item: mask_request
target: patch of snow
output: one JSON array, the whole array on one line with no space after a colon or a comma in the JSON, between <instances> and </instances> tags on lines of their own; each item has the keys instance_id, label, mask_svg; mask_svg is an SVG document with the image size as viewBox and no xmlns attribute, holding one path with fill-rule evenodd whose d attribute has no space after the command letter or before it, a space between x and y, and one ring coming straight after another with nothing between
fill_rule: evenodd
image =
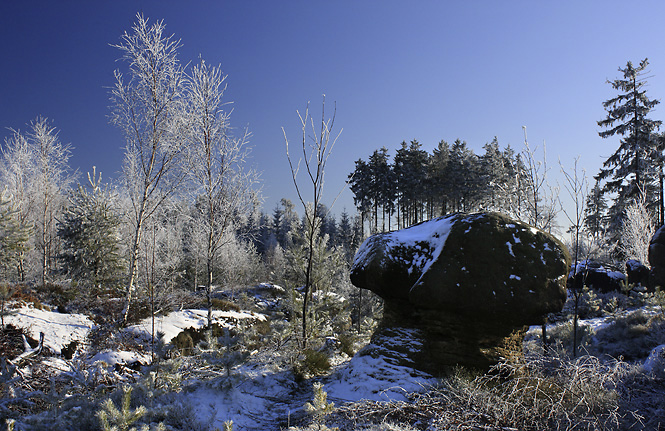
<instances>
[{"instance_id":1,"label":"patch of snow","mask_svg":"<svg viewBox=\"0 0 665 431\"><path fill-rule=\"evenodd\" d=\"M259 284L255 287L267 290L272 290L280 293L284 293L285 289L279 285L268 282L263 282Z\"/></svg>"},{"instance_id":2,"label":"patch of snow","mask_svg":"<svg viewBox=\"0 0 665 431\"><path fill-rule=\"evenodd\" d=\"M618 280L625 280L626 276L621 272L617 271L609 271L607 274L610 278Z\"/></svg>"},{"instance_id":3,"label":"patch of snow","mask_svg":"<svg viewBox=\"0 0 665 431\"><path fill-rule=\"evenodd\" d=\"M521 277L520 277L516 275L510 275L509 279L510 277L510 279L519 280L517 281L521 280Z\"/></svg>"},{"instance_id":4,"label":"patch of snow","mask_svg":"<svg viewBox=\"0 0 665 431\"><path fill-rule=\"evenodd\" d=\"M92 364L99 362L102 362L113 367L117 364L129 364L137 361L146 364L151 362L150 354L144 354L133 351L104 351L98 353L87 361Z\"/></svg>"},{"instance_id":5,"label":"patch of snow","mask_svg":"<svg viewBox=\"0 0 665 431\"><path fill-rule=\"evenodd\" d=\"M169 342L185 329L192 327L199 329L207 326L207 310L193 309L185 309L185 310L169 313L168 315L155 317L155 335L159 332L164 333L164 343ZM238 321L249 319L262 321L266 320L266 316L262 314L246 312L226 311L213 310L212 315L213 323L217 323L225 327L233 327ZM130 326L125 330L135 335L150 338L152 323L150 317L143 320L138 324Z\"/></svg>"},{"instance_id":6,"label":"patch of snow","mask_svg":"<svg viewBox=\"0 0 665 431\"><path fill-rule=\"evenodd\" d=\"M387 250L398 247L408 247L419 251L412 258L412 262L404 262L409 265L408 270L409 274L416 272L422 276L429 268L433 262L437 260L444 247L447 238L453 225L458 219L458 215L449 215L418 224L398 231L372 236L364 241L355 256L353 267L360 267L367 262L375 241L385 241L385 246ZM423 250L415 247L423 243L429 245Z\"/></svg>"},{"instance_id":7,"label":"patch of snow","mask_svg":"<svg viewBox=\"0 0 665 431\"><path fill-rule=\"evenodd\" d=\"M515 257L515 254L513 252L512 243L508 242L506 242L506 246L507 245L509 249L509 253L514 257Z\"/></svg>"},{"instance_id":8,"label":"patch of snow","mask_svg":"<svg viewBox=\"0 0 665 431\"><path fill-rule=\"evenodd\" d=\"M422 372L406 367L389 363L381 355L375 358L371 355L356 355L338 371L330 377L324 388L328 394L328 399L333 401L352 402L362 400L387 401L406 401L409 393L422 391L436 383L436 379Z\"/></svg>"},{"instance_id":9,"label":"patch of snow","mask_svg":"<svg viewBox=\"0 0 665 431\"><path fill-rule=\"evenodd\" d=\"M56 354L61 354L62 348L73 341L84 342L90 330L95 326L93 321L86 316L81 314L68 314L36 309L27 305L17 310L15 314L4 317L5 324L11 324L17 327L21 327L26 329L32 338L39 340L39 336L40 332L44 333L44 346L48 348Z\"/></svg>"}]
</instances>

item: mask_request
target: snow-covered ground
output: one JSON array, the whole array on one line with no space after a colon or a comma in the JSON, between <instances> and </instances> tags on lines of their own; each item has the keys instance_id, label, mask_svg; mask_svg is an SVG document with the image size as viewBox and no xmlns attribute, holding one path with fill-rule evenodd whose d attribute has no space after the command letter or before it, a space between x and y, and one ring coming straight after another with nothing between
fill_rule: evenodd
<instances>
[{"instance_id":1,"label":"snow-covered ground","mask_svg":"<svg viewBox=\"0 0 665 431\"><path fill-rule=\"evenodd\" d=\"M207 310L193 309L187 309L170 313L166 316L159 316L154 319L154 328L155 334L160 333L164 334L164 342L168 343L185 329L192 327L199 330L207 325ZM224 327L231 327L236 325L239 321L246 320L262 321L266 320L266 316L258 313L213 310L212 315L213 323L217 323ZM138 324L128 327L127 331L133 333L138 337L144 337L149 339L152 332L152 318L146 318Z\"/></svg>"},{"instance_id":2,"label":"snow-covered ground","mask_svg":"<svg viewBox=\"0 0 665 431\"><path fill-rule=\"evenodd\" d=\"M281 351L254 353L247 362L233 370L232 379L233 384L220 387L202 382L181 395L193 406L199 421L223 430L224 421L233 420L235 430L258 430L279 429L288 425L291 418L302 417L304 404L312 399L312 381L296 384L291 370L279 364L287 363L281 356ZM405 400L408 393L424 390L435 381L431 377L408 368L391 364L379 356L367 354L349 358L344 355L336 361L331 374L324 378L316 379L323 383L329 399L338 405L363 399L379 401ZM5 322L28 328L33 338L38 338L41 331L45 333L45 344L54 354L59 355L63 346L73 341L84 344L89 331L94 327L94 323L85 316L76 314L63 314L22 306L13 316L7 317ZM166 342L171 340L185 328L203 328L207 322L207 310L183 310L155 318L155 332L162 331ZM144 353L129 351L103 351L91 357L78 356L90 365L106 364L111 367L119 363L126 364L134 362L149 363L151 357ZM247 319L257 321L265 320L266 316L257 313L213 311L213 321L228 327ZM69 373L72 369L65 359L55 357L45 359L44 363L55 373ZM152 320L146 319L136 325L129 326L126 330L137 337L150 337Z\"/></svg>"},{"instance_id":3,"label":"snow-covered ground","mask_svg":"<svg viewBox=\"0 0 665 431\"><path fill-rule=\"evenodd\" d=\"M427 390L437 379L408 367L396 365L371 349L364 349L362 353L350 358L340 355L329 375L300 383L296 382L283 352L278 350L253 352L245 363L233 369L231 379L226 379L221 372L218 379L188 381L179 397L191 405L198 420L214 428L223 429L224 421L233 420L234 430L261 430L284 429L304 415L303 405L312 399L312 384L315 380L323 383L329 400L337 405L361 400L386 401L405 401L409 393ZM45 345L58 355L63 347L72 341L84 342L94 323L84 315L64 314L24 307L17 310L15 314L6 318L6 322L29 329L34 338L39 338L39 332L45 333ZM207 312L203 310L181 310L155 319L155 330L164 332L166 341L170 341L182 330L190 327L201 328L207 323ZM84 359L90 365L139 362L148 363L150 359L145 353L122 351L106 351L89 358L82 354L76 360ZM227 312L215 311L212 319L224 326L232 326L242 321L267 319L264 315L246 312ZM665 373L665 346L658 346L644 363L645 372ZM44 364L55 373L69 373L74 367L72 362L56 357L44 359ZM147 337L151 331L151 319L146 320L125 330L137 337ZM610 317L581 321L580 325L589 326L595 331L612 324ZM532 327L530 332L533 337L540 331L540 327Z\"/></svg>"},{"instance_id":4,"label":"snow-covered ground","mask_svg":"<svg viewBox=\"0 0 665 431\"><path fill-rule=\"evenodd\" d=\"M64 314L56 312L37 309L29 306L25 306L15 310L14 314L4 317L5 324L10 324L27 329L31 337L37 340L40 338L40 333L44 333L44 346L51 350L55 354L60 354L63 347L74 341L81 343L85 342L88 333L94 324L88 317L80 314Z\"/></svg>"}]
</instances>

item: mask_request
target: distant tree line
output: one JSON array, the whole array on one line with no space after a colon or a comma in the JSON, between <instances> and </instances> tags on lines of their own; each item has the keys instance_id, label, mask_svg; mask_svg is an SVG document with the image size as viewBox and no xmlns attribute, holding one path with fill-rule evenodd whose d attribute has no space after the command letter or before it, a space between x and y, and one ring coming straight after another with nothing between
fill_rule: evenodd
<instances>
[{"instance_id":1,"label":"distant tree line","mask_svg":"<svg viewBox=\"0 0 665 431\"><path fill-rule=\"evenodd\" d=\"M516 152L508 145L502 149L496 137L484 146L484 153L479 155L467 146L467 142L458 139L452 145L442 139L432 153L428 153L417 140L402 142L391 161L388 149L384 147L373 152L367 161L360 159L355 162L355 170L348 176L356 207L363 224L372 232L403 228L430 218L454 212L499 211L544 227L551 225L551 218L546 221L542 213L546 209L551 210L542 193L532 193L537 188L540 174L529 171L538 165L533 152Z\"/></svg>"}]
</instances>

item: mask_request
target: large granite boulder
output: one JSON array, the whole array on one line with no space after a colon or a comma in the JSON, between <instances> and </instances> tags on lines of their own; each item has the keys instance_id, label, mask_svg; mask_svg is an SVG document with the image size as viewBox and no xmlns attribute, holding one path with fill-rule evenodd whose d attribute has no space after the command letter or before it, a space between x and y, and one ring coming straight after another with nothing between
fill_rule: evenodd
<instances>
[{"instance_id":1,"label":"large granite boulder","mask_svg":"<svg viewBox=\"0 0 665 431\"><path fill-rule=\"evenodd\" d=\"M386 338L384 332L399 327L416 329L420 339L414 343L423 347L409 355L416 368L435 373L457 364L486 368L504 357L519 354L526 325L541 324L548 313L561 311L566 299L566 279L570 258L564 246L551 235L497 213L451 214L398 231L371 236L361 246L355 257L350 279L354 285L371 290L384 299L384 318L375 339Z\"/></svg>"},{"instance_id":2,"label":"large granite boulder","mask_svg":"<svg viewBox=\"0 0 665 431\"><path fill-rule=\"evenodd\" d=\"M617 292L621 292L624 288L626 284L626 275L613 266L595 261L591 260L584 260L572 265L567 282L568 289L574 289L581 290L585 286L601 293Z\"/></svg>"},{"instance_id":3,"label":"large granite boulder","mask_svg":"<svg viewBox=\"0 0 665 431\"><path fill-rule=\"evenodd\" d=\"M651 267L649 285L654 291L656 287L665 288L665 226L661 226L655 233L650 242L648 257L649 263Z\"/></svg>"},{"instance_id":4,"label":"large granite boulder","mask_svg":"<svg viewBox=\"0 0 665 431\"><path fill-rule=\"evenodd\" d=\"M641 286L647 288L649 285L649 281L650 271L648 267L638 260L632 259L626 261L626 281L629 286Z\"/></svg>"}]
</instances>

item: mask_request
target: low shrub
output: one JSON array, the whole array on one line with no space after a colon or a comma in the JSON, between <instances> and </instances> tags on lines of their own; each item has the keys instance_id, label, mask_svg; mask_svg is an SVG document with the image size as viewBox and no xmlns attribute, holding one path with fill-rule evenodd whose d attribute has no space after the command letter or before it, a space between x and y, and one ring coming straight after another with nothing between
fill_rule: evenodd
<instances>
[{"instance_id":1,"label":"low shrub","mask_svg":"<svg viewBox=\"0 0 665 431\"><path fill-rule=\"evenodd\" d=\"M588 347L590 353L598 355L605 355L617 358L622 357L626 360L640 360L646 358L653 348L665 343L665 319L662 314L649 313L641 309L629 313L617 316L608 324L598 329L595 335L593 345Z\"/></svg>"},{"instance_id":2,"label":"low shrub","mask_svg":"<svg viewBox=\"0 0 665 431\"><path fill-rule=\"evenodd\" d=\"M311 349L306 349L303 353L304 356L303 363L304 370L311 375L315 376L323 374L330 370L331 366L330 361L327 355L323 352Z\"/></svg>"},{"instance_id":3,"label":"low shrub","mask_svg":"<svg viewBox=\"0 0 665 431\"><path fill-rule=\"evenodd\" d=\"M347 332L348 333L343 333L338 336L339 346L340 351L351 357L355 354L354 345L355 341L355 337Z\"/></svg>"},{"instance_id":4,"label":"low shrub","mask_svg":"<svg viewBox=\"0 0 665 431\"><path fill-rule=\"evenodd\" d=\"M225 311L234 311L238 312L242 310L238 305L230 301L222 299L217 298L213 298L211 302L212 302L212 308L216 310Z\"/></svg>"}]
</instances>

